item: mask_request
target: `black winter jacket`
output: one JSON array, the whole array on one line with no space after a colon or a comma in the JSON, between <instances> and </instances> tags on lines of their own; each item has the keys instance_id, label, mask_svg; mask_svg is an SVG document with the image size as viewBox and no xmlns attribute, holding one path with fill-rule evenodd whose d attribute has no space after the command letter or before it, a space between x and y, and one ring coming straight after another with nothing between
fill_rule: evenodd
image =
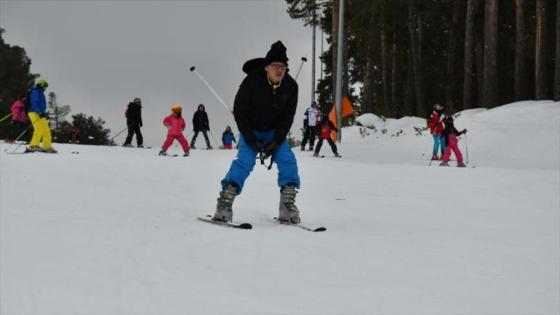
<instances>
[{"instance_id":1,"label":"black winter jacket","mask_svg":"<svg viewBox=\"0 0 560 315\"><path fill-rule=\"evenodd\" d=\"M279 87L274 91L271 85L269 84L263 64L257 61L257 66L252 69L248 69L247 65L255 62L255 59L249 61L244 65L243 70L248 74L241 84L234 101L234 116L239 130L248 144L253 146L256 142L256 138L252 131L262 131L275 130L273 141L279 145L284 141L292 125L297 106L298 96L298 86L295 80L287 73L285 75Z\"/></svg>"},{"instance_id":2,"label":"black winter jacket","mask_svg":"<svg viewBox=\"0 0 560 315\"><path fill-rule=\"evenodd\" d=\"M194 114L192 119L193 125L193 130L196 131L206 131L210 130L209 125L209 120L206 112L197 110Z\"/></svg>"},{"instance_id":3,"label":"black winter jacket","mask_svg":"<svg viewBox=\"0 0 560 315\"><path fill-rule=\"evenodd\" d=\"M126 113L127 122L127 126L136 126L136 125L140 126L144 125L142 124L141 111L142 107L141 105L130 102L127 107Z\"/></svg>"}]
</instances>

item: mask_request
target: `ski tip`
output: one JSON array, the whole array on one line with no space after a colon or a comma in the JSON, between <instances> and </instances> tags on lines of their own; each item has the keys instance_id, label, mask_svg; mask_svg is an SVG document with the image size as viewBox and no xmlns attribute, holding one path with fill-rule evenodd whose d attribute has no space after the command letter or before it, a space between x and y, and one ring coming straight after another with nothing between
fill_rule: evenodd
<instances>
[{"instance_id":1,"label":"ski tip","mask_svg":"<svg viewBox=\"0 0 560 315\"><path fill-rule=\"evenodd\" d=\"M252 225L249 223L242 223L238 225L238 228L243 229L252 229Z\"/></svg>"}]
</instances>

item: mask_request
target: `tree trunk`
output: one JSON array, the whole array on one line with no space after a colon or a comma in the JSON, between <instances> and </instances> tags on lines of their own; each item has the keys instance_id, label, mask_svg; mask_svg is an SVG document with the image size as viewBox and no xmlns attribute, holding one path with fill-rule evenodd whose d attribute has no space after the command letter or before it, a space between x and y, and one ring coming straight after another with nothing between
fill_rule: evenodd
<instances>
[{"instance_id":1,"label":"tree trunk","mask_svg":"<svg viewBox=\"0 0 560 315\"><path fill-rule=\"evenodd\" d=\"M483 106L489 108L497 106L498 104L497 59L497 31L498 9L498 0L486 0L485 15L484 47L484 66L483 85L484 83L483 92Z\"/></svg>"},{"instance_id":2,"label":"tree trunk","mask_svg":"<svg viewBox=\"0 0 560 315\"><path fill-rule=\"evenodd\" d=\"M476 71L475 75L477 87L476 92L477 107L483 107L484 102L483 101L483 97L484 83L483 79L484 75L484 36L481 32L475 35L475 44L476 66Z\"/></svg>"},{"instance_id":3,"label":"tree trunk","mask_svg":"<svg viewBox=\"0 0 560 315\"><path fill-rule=\"evenodd\" d=\"M385 116L388 116L391 108L390 103L389 78L388 73L389 75L388 62L388 50L387 45L386 30L382 28L381 31L381 55L382 77L383 101L383 111Z\"/></svg>"},{"instance_id":4,"label":"tree trunk","mask_svg":"<svg viewBox=\"0 0 560 315\"><path fill-rule=\"evenodd\" d=\"M407 74L405 96L404 100L403 111L405 115L412 115L416 114L414 108L415 99L414 88L414 80L413 61L411 49L409 49L408 54Z\"/></svg>"},{"instance_id":5,"label":"tree trunk","mask_svg":"<svg viewBox=\"0 0 560 315\"><path fill-rule=\"evenodd\" d=\"M556 48L555 67L555 71L554 96L554 101L560 101L560 4L557 0L556 7Z\"/></svg>"},{"instance_id":6,"label":"tree trunk","mask_svg":"<svg viewBox=\"0 0 560 315\"><path fill-rule=\"evenodd\" d=\"M474 66L474 53L475 49L474 38L474 21L476 13L478 0L468 0L467 9L464 52L464 72L463 95L463 108L472 108L473 100L473 79L475 74L473 64Z\"/></svg>"},{"instance_id":7,"label":"tree trunk","mask_svg":"<svg viewBox=\"0 0 560 315\"><path fill-rule=\"evenodd\" d=\"M398 67L397 58L397 54L396 35L393 35L392 52L391 57L392 61L392 65L391 69L392 73L391 78L391 94L392 114L397 118L401 117L402 113L402 110L398 100L397 91L399 90L397 85L399 81L397 77L398 72L397 65Z\"/></svg>"},{"instance_id":8,"label":"tree trunk","mask_svg":"<svg viewBox=\"0 0 560 315\"><path fill-rule=\"evenodd\" d=\"M517 101L529 99L529 66L528 61L529 45L529 41L526 24L526 0L515 0L516 16L515 58L514 89L514 99Z\"/></svg>"},{"instance_id":9,"label":"tree trunk","mask_svg":"<svg viewBox=\"0 0 560 315\"><path fill-rule=\"evenodd\" d=\"M449 32L448 51L446 72L447 80L445 88L445 95L446 103L449 107L454 103L453 90L456 81L455 64L457 33L456 31L461 11L461 2L464 0L455 0L453 4L453 10L451 23Z\"/></svg>"},{"instance_id":10,"label":"tree trunk","mask_svg":"<svg viewBox=\"0 0 560 315\"><path fill-rule=\"evenodd\" d=\"M338 34L338 19L339 19L338 15L339 1L337 0L332 0L332 26L331 31L332 31L331 35L332 65L332 100L334 101L336 97L335 95L337 74L337 56Z\"/></svg>"},{"instance_id":11,"label":"tree trunk","mask_svg":"<svg viewBox=\"0 0 560 315\"><path fill-rule=\"evenodd\" d=\"M364 76L364 111L367 113L373 113L375 84L374 83L374 73L373 69L374 65L374 50L373 25L373 15L371 15L369 23L369 30L370 34L368 40L365 71Z\"/></svg>"},{"instance_id":12,"label":"tree trunk","mask_svg":"<svg viewBox=\"0 0 560 315\"><path fill-rule=\"evenodd\" d=\"M420 17L416 11L415 0L409 0L409 11L408 24L410 36L410 47L411 51L414 81L414 88L416 96L416 114L419 116L425 116L425 107L423 93L422 63L421 54L422 56L421 47L421 28Z\"/></svg>"},{"instance_id":13,"label":"tree trunk","mask_svg":"<svg viewBox=\"0 0 560 315\"><path fill-rule=\"evenodd\" d=\"M547 63L546 56L546 49L547 17L546 19L547 11L547 0L536 0L536 26L535 33L536 38L535 55L535 98L538 100L547 99L547 93L548 81L546 67Z\"/></svg>"}]
</instances>

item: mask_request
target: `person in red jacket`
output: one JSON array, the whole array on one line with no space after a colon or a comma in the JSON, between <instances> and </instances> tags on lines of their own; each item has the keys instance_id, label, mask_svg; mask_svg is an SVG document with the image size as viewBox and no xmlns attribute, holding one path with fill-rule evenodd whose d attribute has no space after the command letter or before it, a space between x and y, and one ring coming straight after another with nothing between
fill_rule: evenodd
<instances>
[{"instance_id":1,"label":"person in red jacket","mask_svg":"<svg viewBox=\"0 0 560 315\"><path fill-rule=\"evenodd\" d=\"M342 157L338 153L336 144L334 142L331 137L332 130L339 131L329 119L327 114L323 114L321 121L320 119L319 130L320 134L319 136L319 140L315 148L313 156L315 157L319 157L319 153L323 144L323 140L327 140L332 150L335 157Z\"/></svg>"},{"instance_id":2,"label":"person in red jacket","mask_svg":"<svg viewBox=\"0 0 560 315\"><path fill-rule=\"evenodd\" d=\"M445 149L446 143L444 138L442 135L444 127L443 122L445 118L444 107L439 104L434 104L434 111L428 120L428 127L433 138L434 142L432 160L438 160L438 150L441 146L441 155L442 159Z\"/></svg>"},{"instance_id":3,"label":"person in red jacket","mask_svg":"<svg viewBox=\"0 0 560 315\"><path fill-rule=\"evenodd\" d=\"M182 108L180 104L173 104L171 108L172 113L168 116L163 119L163 124L168 130L167 138L166 139L162 146L162 150L158 153L163 156L167 155L167 149L170 147L174 140L176 140L180 143L182 147L184 152L184 156L189 156L190 148L188 142L184 136L183 132L186 126L185 122L181 115L182 111Z\"/></svg>"},{"instance_id":4,"label":"person in red jacket","mask_svg":"<svg viewBox=\"0 0 560 315\"><path fill-rule=\"evenodd\" d=\"M7 143L12 143L17 137L20 133L26 129L28 122L28 118L25 109L25 105L24 105L27 101L27 97L23 97L21 100L17 100L11 105L12 119L11 126L8 133L8 137L6 140Z\"/></svg>"}]
</instances>

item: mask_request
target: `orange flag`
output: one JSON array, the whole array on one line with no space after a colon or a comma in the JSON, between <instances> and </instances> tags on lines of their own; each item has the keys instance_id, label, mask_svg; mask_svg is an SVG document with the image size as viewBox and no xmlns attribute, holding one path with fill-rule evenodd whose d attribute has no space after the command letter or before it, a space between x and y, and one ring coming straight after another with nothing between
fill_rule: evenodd
<instances>
[{"instance_id":1,"label":"orange flag","mask_svg":"<svg viewBox=\"0 0 560 315\"><path fill-rule=\"evenodd\" d=\"M344 96L342 100L341 116L344 118L353 114L353 108L351 103L347 96ZM337 122L336 107L337 106L333 106L329 114L329 120L333 123L336 128L338 128ZM336 131L332 131L331 136L332 139L335 143L337 139L337 133Z\"/></svg>"}]
</instances>

